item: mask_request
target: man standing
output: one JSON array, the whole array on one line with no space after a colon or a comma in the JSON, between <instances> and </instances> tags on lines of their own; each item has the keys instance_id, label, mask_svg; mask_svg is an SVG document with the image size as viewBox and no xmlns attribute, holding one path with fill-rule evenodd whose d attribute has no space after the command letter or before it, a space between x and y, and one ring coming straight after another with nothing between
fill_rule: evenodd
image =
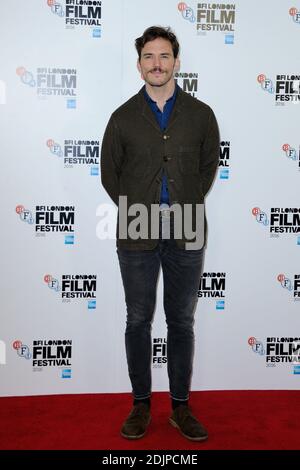
<instances>
[{"instance_id":1,"label":"man standing","mask_svg":"<svg viewBox=\"0 0 300 470\"><path fill-rule=\"evenodd\" d=\"M217 123L213 112L210 107L186 93L175 83L174 74L179 68L179 46L176 36L167 28L155 26L149 28L135 42L138 55L137 67L145 84L140 91L112 114L104 135L101 154L101 170L102 184L119 209L117 233L117 251L124 288L127 311L125 340L128 369L133 391L133 407L121 430L122 437L136 439L143 437L150 422L151 376L151 326L155 306L158 275L161 265L164 285L164 307L168 331L167 342L168 372L172 412L169 421L188 439L199 441L207 439L207 432L203 425L193 416L188 403L194 350L194 315L202 267L204 246L206 239L206 223L204 212L199 226L197 206L204 208L204 198L212 184L219 157L219 136ZM204 236L202 244L187 243L192 238L179 230L177 224L182 228L182 220L187 220L197 241L200 230ZM132 208L143 205L147 215L139 220L139 232L130 230L130 224L134 223ZM157 225L150 213L156 206L158 216ZM175 205L179 210L179 219L172 209ZM184 213L185 206L189 206L188 217Z\"/></svg>"}]
</instances>

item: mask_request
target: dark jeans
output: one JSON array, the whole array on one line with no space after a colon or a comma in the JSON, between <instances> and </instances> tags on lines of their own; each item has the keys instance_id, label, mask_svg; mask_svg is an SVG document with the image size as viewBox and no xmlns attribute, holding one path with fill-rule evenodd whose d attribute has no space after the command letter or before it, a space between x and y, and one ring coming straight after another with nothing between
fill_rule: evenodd
<instances>
[{"instance_id":1,"label":"dark jeans","mask_svg":"<svg viewBox=\"0 0 300 470\"><path fill-rule=\"evenodd\" d=\"M171 398L179 400L187 400L189 395L194 349L194 317L203 259L203 250L186 250L178 248L174 239L172 227L170 239L162 239L160 222L160 237L158 246L153 250L143 250L135 251L131 250L117 249L124 289L127 309L127 320L125 337L126 351L129 374L132 386L134 398L140 399L151 397L151 359L152 355L151 336L151 326L156 300L157 283L160 265L162 269L164 286L164 307L168 331L167 343L168 372Z\"/></svg>"}]
</instances>

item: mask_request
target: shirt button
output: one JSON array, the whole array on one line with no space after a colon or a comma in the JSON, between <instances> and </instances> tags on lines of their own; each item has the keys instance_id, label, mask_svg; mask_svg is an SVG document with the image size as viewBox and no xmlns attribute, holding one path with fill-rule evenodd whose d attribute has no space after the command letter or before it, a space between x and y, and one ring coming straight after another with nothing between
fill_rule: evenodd
<instances>
[{"instance_id":1,"label":"shirt button","mask_svg":"<svg viewBox=\"0 0 300 470\"><path fill-rule=\"evenodd\" d=\"M174 183L175 180L173 179L169 179L170 184L171 183Z\"/></svg>"},{"instance_id":2,"label":"shirt button","mask_svg":"<svg viewBox=\"0 0 300 470\"><path fill-rule=\"evenodd\" d=\"M166 140L170 137L167 135L163 135L163 139Z\"/></svg>"}]
</instances>

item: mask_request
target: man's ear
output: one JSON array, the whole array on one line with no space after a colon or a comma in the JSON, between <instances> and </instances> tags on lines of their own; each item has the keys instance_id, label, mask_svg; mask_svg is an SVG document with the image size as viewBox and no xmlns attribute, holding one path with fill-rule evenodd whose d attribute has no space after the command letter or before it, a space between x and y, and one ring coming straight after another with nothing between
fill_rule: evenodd
<instances>
[{"instance_id":1,"label":"man's ear","mask_svg":"<svg viewBox=\"0 0 300 470\"><path fill-rule=\"evenodd\" d=\"M141 68L139 59L137 59L137 68L140 73L142 79L144 79Z\"/></svg>"},{"instance_id":2,"label":"man's ear","mask_svg":"<svg viewBox=\"0 0 300 470\"><path fill-rule=\"evenodd\" d=\"M178 72L180 69L180 60L178 56L175 60L174 71L174 72Z\"/></svg>"}]
</instances>

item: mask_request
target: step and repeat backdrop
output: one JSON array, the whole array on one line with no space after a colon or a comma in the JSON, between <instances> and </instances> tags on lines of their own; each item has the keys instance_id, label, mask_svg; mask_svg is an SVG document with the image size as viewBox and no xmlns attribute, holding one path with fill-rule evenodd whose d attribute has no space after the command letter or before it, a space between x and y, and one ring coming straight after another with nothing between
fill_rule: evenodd
<instances>
[{"instance_id":1,"label":"step and repeat backdrop","mask_svg":"<svg viewBox=\"0 0 300 470\"><path fill-rule=\"evenodd\" d=\"M131 388L127 373L124 340L126 310L114 239L117 210L102 187L99 163L103 131L112 112L142 87L143 83L137 70L134 40L150 25L172 26L181 44L181 67L175 78L182 89L212 106L218 119L221 134L219 167L213 187L207 197L208 239L203 274L199 288L195 325L196 341L192 390L267 389L299 389L300 383L300 135L299 131L300 103L300 0L238 0L233 3L161 0L12 0L0 3L0 41L1 225L1 270L0 395L5 396L77 393L129 392ZM166 347L166 328L162 303L163 284L160 276L153 332L153 391L168 390Z\"/></svg>"}]
</instances>

